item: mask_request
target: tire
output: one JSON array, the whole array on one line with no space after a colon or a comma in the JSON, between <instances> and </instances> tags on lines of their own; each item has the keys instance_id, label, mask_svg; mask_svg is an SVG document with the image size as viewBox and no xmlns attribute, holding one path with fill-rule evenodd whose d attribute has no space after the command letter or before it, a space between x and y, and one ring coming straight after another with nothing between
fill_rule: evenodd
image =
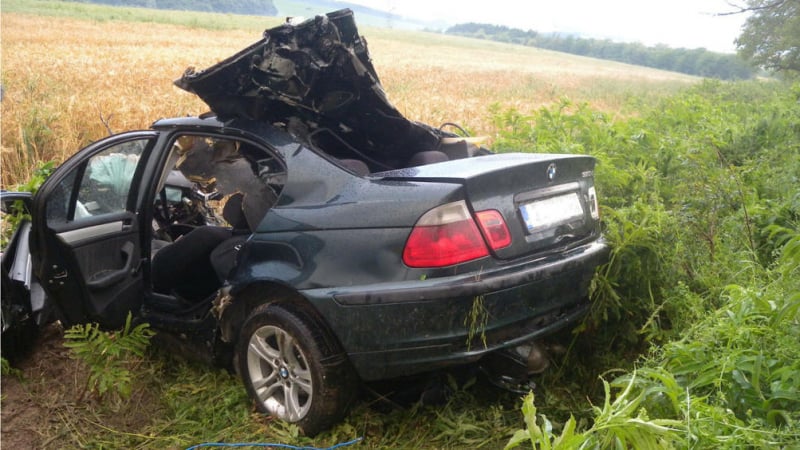
<instances>
[{"instance_id":1,"label":"tire","mask_svg":"<svg viewBox=\"0 0 800 450\"><path fill-rule=\"evenodd\" d=\"M290 305L264 304L253 310L243 325L236 347L237 368L249 395L259 411L290 423L297 424L306 435L313 436L342 419L355 391L356 377L348 360L338 344L323 327L317 325L309 315Z\"/></svg>"}]
</instances>

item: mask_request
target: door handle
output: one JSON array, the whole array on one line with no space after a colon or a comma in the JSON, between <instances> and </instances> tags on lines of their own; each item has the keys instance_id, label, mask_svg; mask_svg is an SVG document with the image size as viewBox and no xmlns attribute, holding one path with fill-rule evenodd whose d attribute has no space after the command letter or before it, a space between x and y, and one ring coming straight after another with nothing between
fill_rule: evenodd
<instances>
[{"instance_id":1,"label":"door handle","mask_svg":"<svg viewBox=\"0 0 800 450\"><path fill-rule=\"evenodd\" d=\"M126 242L120 249L121 253L125 256L126 260L124 267L122 269L110 271L105 271L92 275L91 279L87 281L86 285L91 290L98 290L106 288L115 284L125 279L132 271L134 264L134 252L135 248L133 242Z\"/></svg>"},{"instance_id":2,"label":"door handle","mask_svg":"<svg viewBox=\"0 0 800 450\"><path fill-rule=\"evenodd\" d=\"M122 225L121 227L122 231L127 231L131 230L133 222L133 219L128 218L123 220ZM123 252L125 248L125 246L124 245L123 248Z\"/></svg>"},{"instance_id":3,"label":"door handle","mask_svg":"<svg viewBox=\"0 0 800 450\"><path fill-rule=\"evenodd\" d=\"M68 276L68 272L65 270L63 270L59 272L52 275L51 278L51 279L56 280L66 279Z\"/></svg>"}]
</instances>

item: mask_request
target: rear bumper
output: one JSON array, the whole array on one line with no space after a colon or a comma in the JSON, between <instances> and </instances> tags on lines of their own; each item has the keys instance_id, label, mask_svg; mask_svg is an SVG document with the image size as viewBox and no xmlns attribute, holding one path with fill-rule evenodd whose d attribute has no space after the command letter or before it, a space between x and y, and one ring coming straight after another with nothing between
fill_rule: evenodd
<instances>
[{"instance_id":1,"label":"rear bumper","mask_svg":"<svg viewBox=\"0 0 800 450\"><path fill-rule=\"evenodd\" d=\"M588 310L588 290L595 268L607 260L609 248L603 241L599 240L553 256L495 268L487 271L449 277L343 288L306 290L302 292L318 309L342 344L351 361L362 378L369 380L413 374L449 365L475 361L487 353L550 334L579 320Z\"/></svg>"}]
</instances>

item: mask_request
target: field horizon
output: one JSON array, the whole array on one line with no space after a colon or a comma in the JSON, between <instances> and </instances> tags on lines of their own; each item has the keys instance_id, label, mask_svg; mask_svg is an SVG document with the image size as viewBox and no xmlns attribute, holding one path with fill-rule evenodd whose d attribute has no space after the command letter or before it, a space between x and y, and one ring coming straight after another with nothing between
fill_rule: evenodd
<instances>
[{"instance_id":1,"label":"field horizon","mask_svg":"<svg viewBox=\"0 0 800 450\"><path fill-rule=\"evenodd\" d=\"M24 182L35 166L45 161L60 162L86 144L109 133L145 127L158 118L201 114L209 109L200 100L171 84L188 67L204 68L227 57L259 39L263 30L282 22L276 18L111 7L67 2L25 2L13 0L2 3L2 82L4 93L2 105L2 185L5 189ZM593 108L615 114L636 114L625 107L633 98L638 102L662 97L701 80L686 75L509 44L424 32L362 27L360 32L369 43L370 53L389 99L407 118L435 125L456 121L474 134L492 137L496 132L491 121L492 112L514 109L525 115L558 102L589 103Z\"/></svg>"}]
</instances>

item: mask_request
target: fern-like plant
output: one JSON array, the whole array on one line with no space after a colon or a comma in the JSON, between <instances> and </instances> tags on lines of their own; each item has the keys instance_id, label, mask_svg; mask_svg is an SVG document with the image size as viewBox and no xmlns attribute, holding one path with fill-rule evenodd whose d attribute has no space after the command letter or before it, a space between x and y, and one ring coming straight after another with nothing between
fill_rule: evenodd
<instances>
[{"instance_id":1,"label":"fern-like plant","mask_svg":"<svg viewBox=\"0 0 800 450\"><path fill-rule=\"evenodd\" d=\"M73 359L79 359L88 367L89 375L84 392L91 391L102 397L109 392L117 395L124 399L130 398L132 388L132 372L142 360L150 339L155 334L145 322L133 327L130 313L123 329L118 331L104 331L96 324L76 325L65 331L65 346L71 349Z\"/></svg>"}]
</instances>

